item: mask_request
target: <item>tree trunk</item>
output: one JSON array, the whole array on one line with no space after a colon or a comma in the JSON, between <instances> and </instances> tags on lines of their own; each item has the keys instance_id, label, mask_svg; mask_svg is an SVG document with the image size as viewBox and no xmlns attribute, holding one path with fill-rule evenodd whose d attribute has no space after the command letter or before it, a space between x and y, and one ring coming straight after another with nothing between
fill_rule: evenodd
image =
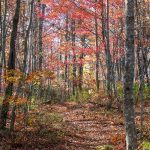
<instances>
[{"instance_id":1,"label":"tree trunk","mask_svg":"<svg viewBox=\"0 0 150 150\"><path fill-rule=\"evenodd\" d=\"M106 33L106 57L107 71L107 92L109 97L111 94L112 86L111 88L112 74L112 60L110 50L110 41L109 37L110 39L109 34L109 29L110 31L109 27L110 29L109 24L109 0L107 0L107 9L106 7L107 11L107 15L106 13L107 20Z\"/></svg>"},{"instance_id":2,"label":"tree trunk","mask_svg":"<svg viewBox=\"0 0 150 150\"><path fill-rule=\"evenodd\" d=\"M13 26L11 34L10 45L10 50L8 62L8 71L13 70L15 69L15 65L16 53L16 47L15 49L17 36L17 31L19 20L20 8L20 4L21 0L16 0L16 5L15 14L13 20ZM7 115L9 108L9 98L12 96L13 92L13 83L11 82L9 82L6 88L5 95L5 97L3 101L1 113L0 120L0 128L3 129L6 127Z\"/></svg>"},{"instance_id":3,"label":"tree trunk","mask_svg":"<svg viewBox=\"0 0 150 150\"><path fill-rule=\"evenodd\" d=\"M7 9L8 5L7 7L7 0L5 0L4 2L4 6L3 10L4 8L4 13L3 18L1 13L0 15L0 22L1 26L0 24L1 35L0 40L1 38L0 43L1 41L0 48L0 84L2 83L2 79L1 77L4 70L4 75L6 75L6 60L5 55L6 39L6 33L7 35L6 27L6 23ZM2 7L0 4L1 9L0 7L0 11L2 14ZM2 89L0 89L1 93L2 91Z\"/></svg>"},{"instance_id":4,"label":"tree trunk","mask_svg":"<svg viewBox=\"0 0 150 150\"><path fill-rule=\"evenodd\" d=\"M76 93L76 70L77 72L76 63L76 56L75 43L75 37L76 39L75 35L76 37L75 32L75 22L73 19L71 24L72 36L72 42L73 56L73 95L77 94Z\"/></svg>"},{"instance_id":5,"label":"tree trunk","mask_svg":"<svg viewBox=\"0 0 150 150\"><path fill-rule=\"evenodd\" d=\"M134 61L135 57L134 56L134 0L127 0L126 7L126 58L125 67L124 86L124 114L125 118L126 136L126 150L135 150L136 148L136 131L134 117L134 107L133 90L134 72Z\"/></svg>"},{"instance_id":6,"label":"tree trunk","mask_svg":"<svg viewBox=\"0 0 150 150\"><path fill-rule=\"evenodd\" d=\"M45 12L45 7L47 7L43 4L41 5L40 3L41 14L42 12L42 17L40 17L39 24L39 70L42 70L42 66L43 56L42 52L43 54L42 50L43 42L42 38L43 32L43 23L44 17L43 19Z\"/></svg>"},{"instance_id":7,"label":"tree trunk","mask_svg":"<svg viewBox=\"0 0 150 150\"><path fill-rule=\"evenodd\" d=\"M97 14L97 7L96 9L97 0L95 0L95 17L94 15L95 19L95 31L96 45L96 85L97 93L99 90L99 55L98 42L98 27Z\"/></svg>"},{"instance_id":8,"label":"tree trunk","mask_svg":"<svg viewBox=\"0 0 150 150\"><path fill-rule=\"evenodd\" d=\"M79 62L79 91L82 92L83 88L83 63L82 63L84 56L83 52L82 51L79 57L79 58L81 62L80 64ZM85 48L85 36L84 34L82 38L81 36L82 47Z\"/></svg>"},{"instance_id":9,"label":"tree trunk","mask_svg":"<svg viewBox=\"0 0 150 150\"><path fill-rule=\"evenodd\" d=\"M38 47L39 45L39 68L38 68L41 72L43 68L42 64L43 66L43 36L42 38L43 34L43 22L45 13L45 9L46 5L42 4L39 5L40 9L40 12L42 15L39 20L39 37L38 41L39 39L38 43L39 41ZM42 80L40 80L39 93L39 99L42 99L42 88L43 84L42 86Z\"/></svg>"},{"instance_id":10,"label":"tree trunk","mask_svg":"<svg viewBox=\"0 0 150 150\"><path fill-rule=\"evenodd\" d=\"M142 131L144 118L143 117L144 107L143 107L144 91L144 65L143 52L144 46L142 41L144 41L144 32L142 27L143 25L143 20L139 19L144 16L143 11L142 9L141 9L143 5L143 3L141 3L142 5L138 7L138 0L135 1L136 5L136 20L137 24L139 27L137 30L137 37L138 41L137 48L137 59L138 65L139 77L140 83L139 88L138 99L140 99L140 103L141 117L140 115L141 119L141 132L140 136L142 139Z\"/></svg>"},{"instance_id":11,"label":"tree trunk","mask_svg":"<svg viewBox=\"0 0 150 150\"><path fill-rule=\"evenodd\" d=\"M65 99L67 99L69 92L68 94L68 90L66 92L67 87L68 89L69 84L68 68L68 63L67 65L68 57L68 53L66 50L65 55L65 71L64 75L65 79ZM69 42L69 24L68 20L69 22L68 15L67 13L66 18L66 31L65 38L66 42Z\"/></svg>"},{"instance_id":12,"label":"tree trunk","mask_svg":"<svg viewBox=\"0 0 150 150\"><path fill-rule=\"evenodd\" d=\"M31 8L30 17L29 24L27 29L25 38L24 51L24 66L23 70L26 75L27 73L27 64L28 60L27 62L28 52L28 48L29 50L28 45L28 40L30 32L30 31L32 24L33 12L33 8L34 0L32 0L31 3Z\"/></svg>"},{"instance_id":13,"label":"tree trunk","mask_svg":"<svg viewBox=\"0 0 150 150\"><path fill-rule=\"evenodd\" d=\"M3 65L2 58L2 13L1 9L2 11L1 3L0 1L0 92L1 94L2 84L2 63Z\"/></svg>"}]
</instances>

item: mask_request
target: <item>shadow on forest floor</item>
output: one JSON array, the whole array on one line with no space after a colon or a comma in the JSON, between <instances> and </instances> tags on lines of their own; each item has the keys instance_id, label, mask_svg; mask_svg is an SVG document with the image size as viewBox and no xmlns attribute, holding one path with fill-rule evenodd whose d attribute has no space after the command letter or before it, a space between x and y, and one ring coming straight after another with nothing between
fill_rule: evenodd
<instances>
[{"instance_id":1,"label":"shadow on forest floor","mask_svg":"<svg viewBox=\"0 0 150 150\"><path fill-rule=\"evenodd\" d=\"M98 147L105 145L111 145L114 150L125 150L125 136L123 119L123 115L116 110L117 109L108 111L103 107L97 107L95 103L85 103L81 104L73 102L64 102L66 103L59 104L43 105L36 109L29 112L28 117L28 125L26 128L22 128L18 125L23 122L23 120L19 122L19 118L16 124L16 131L11 133L7 132L9 131L0 132L0 150L45 150L101 150ZM150 121L150 117L147 112L144 116L144 125L143 130L145 140L150 140L150 126L149 128ZM137 111L136 122L139 128L140 121L139 108L138 107ZM150 106L146 105L146 112Z\"/></svg>"}]
</instances>

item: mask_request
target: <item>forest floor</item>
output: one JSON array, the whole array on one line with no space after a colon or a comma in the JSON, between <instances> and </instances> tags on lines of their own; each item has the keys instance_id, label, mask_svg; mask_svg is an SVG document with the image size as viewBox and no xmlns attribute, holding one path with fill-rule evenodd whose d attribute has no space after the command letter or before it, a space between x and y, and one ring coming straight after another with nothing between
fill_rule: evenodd
<instances>
[{"instance_id":1,"label":"forest floor","mask_svg":"<svg viewBox=\"0 0 150 150\"><path fill-rule=\"evenodd\" d=\"M28 122L24 123L22 116L17 117L16 126L16 131L11 133L6 131L0 133L0 150L61 150L101 150L101 146L107 145L110 149L119 150L125 150L125 136L123 116L121 112L116 109L106 110L106 108L94 102L85 102L83 103L69 102L58 104L46 104L35 109L30 111L26 117L27 117ZM150 115L148 111L150 110L150 105L147 103L145 103L145 111L144 118L143 135L144 133L143 139L146 141L150 140ZM140 119L139 106L136 112L136 123L138 128L140 128ZM138 129L137 131L138 135L138 139L140 134Z\"/></svg>"}]
</instances>

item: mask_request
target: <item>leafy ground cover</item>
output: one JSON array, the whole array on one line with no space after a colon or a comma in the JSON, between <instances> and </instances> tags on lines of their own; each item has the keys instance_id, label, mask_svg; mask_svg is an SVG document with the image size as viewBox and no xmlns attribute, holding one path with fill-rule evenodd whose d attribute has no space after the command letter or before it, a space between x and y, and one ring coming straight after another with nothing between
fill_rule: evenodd
<instances>
[{"instance_id":1,"label":"leafy ground cover","mask_svg":"<svg viewBox=\"0 0 150 150\"><path fill-rule=\"evenodd\" d=\"M108 111L105 107L100 105L96 102L86 102L82 103L72 102L64 102L66 103L54 104L46 104L38 107L30 111L27 115L26 122L22 121L25 120L22 115L18 115L16 123L16 131L14 132L4 131L0 133L0 149L13 150L25 150L23 149L32 150L112 150L125 150L125 135L123 119L123 115L116 109L112 109ZM139 150L141 149L149 150L150 132L150 116L148 111L150 107L146 101L145 103L145 109L143 131L143 142L138 141L139 146ZM140 138L140 118L139 107L137 107L136 112L136 121L137 125L138 139Z\"/></svg>"}]
</instances>

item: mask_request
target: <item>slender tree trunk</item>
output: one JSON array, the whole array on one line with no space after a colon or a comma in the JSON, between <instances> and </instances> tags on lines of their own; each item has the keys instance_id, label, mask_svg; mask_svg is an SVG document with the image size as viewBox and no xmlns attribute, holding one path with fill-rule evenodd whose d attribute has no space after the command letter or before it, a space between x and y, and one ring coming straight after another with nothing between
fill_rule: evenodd
<instances>
[{"instance_id":1,"label":"slender tree trunk","mask_svg":"<svg viewBox=\"0 0 150 150\"><path fill-rule=\"evenodd\" d=\"M65 91L67 89L69 85L69 81L68 70L68 62L67 64L68 60L68 52L65 52L65 75L64 73L65 81ZM69 26L68 17L68 13L66 16L66 31L65 38L66 42L69 42ZM69 93L68 94L68 90L66 91L65 92L65 100L67 98Z\"/></svg>"},{"instance_id":2,"label":"slender tree trunk","mask_svg":"<svg viewBox=\"0 0 150 150\"><path fill-rule=\"evenodd\" d=\"M143 106L144 94L143 96L144 92L144 71L143 73L144 69L143 60L141 49L144 47L139 48L141 47L138 47L137 52L138 65L139 73L140 84L139 87L139 92L138 96L139 94L140 103L141 117L140 115L141 119L140 121L141 125L141 136L142 138L143 123L144 119L143 121L144 118L143 117L144 107Z\"/></svg>"},{"instance_id":3,"label":"slender tree trunk","mask_svg":"<svg viewBox=\"0 0 150 150\"><path fill-rule=\"evenodd\" d=\"M102 40L103 40L104 48L106 54L106 44L105 43L106 43L105 4L104 4L104 0L102 0L102 12L101 12L101 16L103 17L101 18L101 23L102 23ZM106 87L107 79L105 75L105 81L104 84ZM103 71L103 72L105 72ZM106 63L107 63L107 62ZM104 70L104 69L103 69ZM104 74L104 73L103 73Z\"/></svg>"},{"instance_id":4,"label":"slender tree trunk","mask_svg":"<svg viewBox=\"0 0 150 150\"><path fill-rule=\"evenodd\" d=\"M97 0L95 0L95 17L94 15L95 19L95 31L96 45L96 86L98 92L99 90L99 54L98 41L98 27L97 14L97 10L96 6L97 4Z\"/></svg>"},{"instance_id":5,"label":"slender tree trunk","mask_svg":"<svg viewBox=\"0 0 150 150\"><path fill-rule=\"evenodd\" d=\"M23 71L26 75L28 73L27 68L28 59L27 61L28 52L28 48L29 50L28 45L28 41L31 27L32 23L32 19L33 9L34 0L32 0L31 3L31 11L30 9L31 13L30 12L31 16L30 14L29 24L26 32L25 40L24 51L24 60L23 67ZM10 130L13 131L14 129L14 125L16 117L16 113L15 110L16 112L16 107L17 107L15 103L14 104L12 111L11 121L10 126ZM16 97L15 95L14 102L16 98L17 98L20 91L20 89L22 85L21 81L20 80L16 91ZM26 113L27 110L26 105L25 107L26 112L25 110Z\"/></svg>"},{"instance_id":6,"label":"slender tree trunk","mask_svg":"<svg viewBox=\"0 0 150 150\"><path fill-rule=\"evenodd\" d=\"M6 23L7 11L8 3L7 5L8 1L6 0L5 1L4 15L4 18L2 26L2 31L3 29L2 36L2 40L3 38L2 42L3 40L2 47L2 51L3 55L2 53L2 59L4 66L4 73L6 76L6 58L5 54L6 40L6 33L7 35L6 27Z\"/></svg>"},{"instance_id":7,"label":"slender tree trunk","mask_svg":"<svg viewBox=\"0 0 150 150\"><path fill-rule=\"evenodd\" d=\"M107 24L106 29L106 57L107 71L107 90L108 96L110 96L112 91L111 92L112 88L111 86L112 76L112 62L110 50L110 42L109 29L110 31L109 23L109 19L110 21L109 16L109 0L107 0L107 8L106 6L107 12L106 16L107 18L107 22L106 26Z\"/></svg>"},{"instance_id":8,"label":"slender tree trunk","mask_svg":"<svg viewBox=\"0 0 150 150\"><path fill-rule=\"evenodd\" d=\"M134 72L134 62L135 58L134 53L134 0L127 0L126 7L126 58L125 67L124 86L124 114L125 118L126 136L126 150L135 150L136 148L136 132L134 116L134 107L133 90Z\"/></svg>"},{"instance_id":9,"label":"slender tree trunk","mask_svg":"<svg viewBox=\"0 0 150 150\"><path fill-rule=\"evenodd\" d=\"M45 12L45 7L47 7L43 4L41 4L39 5L40 9L40 12L42 15L39 20L39 37L38 41L39 39L38 43L39 41L38 47L39 45L39 70L42 71L43 69L43 24ZM43 84L42 86L42 80L40 80L39 93L39 99L43 98L42 97L42 88Z\"/></svg>"},{"instance_id":10,"label":"slender tree trunk","mask_svg":"<svg viewBox=\"0 0 150 150\"><path fill-rule=\"evenodd\" d=\"M106 82L107 92L108 96L110 96L112 91L110 90L112 90L111 85L112 73L112 69L111 71L112 67L112 60L110 52L110 46L109 37L110 39L109 34L109 0L107 0L106 12L106 16L105 13L105 7L104 0L102 0L102 37L103 41L105 48L104 46L106 58L107 74L107 78ZM109 105L108 107L110 107ZM106 20L108 21L105 21Z\"/></svg>"},{"instance_id":11,"label":"slender tree trunk","mask_svg":"<svg viewBox=\"0 0 150 150\"><path fill-rule=\"evenodd\" d=\"M15 45L16 47L17 31L19 21L20 7L21 0L16 0L16 5L15 14L13 20L13 26L11 34L10 45L10 50L8 62L8 71L13 70L15 70L15 64L16 54L16 50ZM7 115L9 108L9 98L12 96L13 92L13 83L11 82L9 82L6 88L5 95L5 97L3 101L1 113L0 120L0 128L3 129L6 127Z\"/></svg>"},{"instance_id":12,"label":"slender tree trunk","mask_svg":"<svg viewBox=\"0 0 150 150\"><path fill-rule=\"evenodd\" d=\"M0 50L0 84L2 83L2 79L1 77L4 70L4 74L6 75L6 61L5 54L6 40L6 32L7 34L6 27L6 23L7 9L7 0L5 0L4 3L4 9L3 7L4 11L3 18L2 20L2 15L1 13L0 16L1 14L0 19L1 21L0 22L1 26L0 24L1 32L1 36L0 40L1 38L0 43L1 41ZM1 5L0 12L2 13L2 7ZM0 92L3 92L1 91L2 89L0 88Z\"/></svg>"},{"instance_id":13,"label":"slender tree trunk","mask_svg":"<svg viewBox=\"0 0 150 150\"><path fill-rule=\"evenodd\" d=\"M139 87L139 91L138 96L140 100L141 117L141 138L142 138L143 122L144 121L143 114L144 110L143 105L144 94L143 96L144 92L144 66L143 51L144 48L142 40L143 42L144 40L144 34L142 26L143 26L143 20L139 19L142 17L143 17L144 14L141 12L143 12L142 5L143 7L143 2L141 7L140 4L138 7L138 0L135 1L136 5L136 19L137 25L139 28L137 30L137 37L138 41L137 48L137 60L138 64L139 76L140 83Z\"/></svg>"},{"instance_id":14,"label":"slender tree trunk","mask_svg":"<svg viewBox=\"0 0 150 150\"><path fill-rule=\"evenodd\" d=\"M24 51L24 66L23 70L26 75L27 73L27 64L28 60L27 62L28 52L28 41L31 28L32 24L33 12L33 8L34 0L31 1L31 6L30 17L29 24L27 29L25 38Z\"/></svg>"},{"instance_id":15,"label":"slender tree trunk","mask_svg":"<svg viewBox=\"0 0 150 150\"><path fill-rule=\"evenodd\" d=\"M42 34L43 36L43 23L45 11L45 7L47 7L43 4L40 4L40 6L42 17L40 17L39 24L39 70L42 70L43 54L43 51L42 50L43 46L43 42L42 38L43 40Z\"/></svg>"},{"instance_id":16,"label":"slender tree trunk","mask_svg":"<svg viewBox=\"0 0 150 150\"><path fill-rule=\"evenodd\" d=\"M76 66L76 56L75 43L75 22L73 19L71 24L72 32L72 42L73 56L73 95L77 94L76 93L76 69L77 71Z\"/></svg>"},{"instance_id":17,"label":"slender tree trunk","mask_svg":"<svg viewBox=\"0 0 150 150\"><path fill-rule=\"evenodd\" d=\"M3 67L2 58L2 11L1 0L0 3L0 92L1 94L2 86L2 65Z\"/></svg>"},{"instance_id":18,"label":"slender tree trunk","mask_svg":"<svg viewBox=\"0 0 150 150\"><path fill-rule=\"evenodd\" d=\"M108 104L107 105L107 109L110 109L112 105L113 100L112 93L113 95L112 90L112 85L116 93L115 84L114 74L112 58L110 50L110 17L109 19L110 15L109 16L110 7L109 0L107 0L106 13L107 22L106 25L106 47L105 52L106 58L107 74L107 93L109 100Z\"/></svg>"},{"instance_id":19,"label":"slender tree trunk","mask_svg":"<svg viewBox=\"0 0 150 150\"><path fill-rule=\"evenodd\" d=\"M13 99L14 103L14 105L12 109L11 119L10 126L10 131L14 131L15 125L16 114L16 110L17 106L15 102L16 102L16 98L17 99L19 94L21 91L21 83L20 81L16 90L16 93Z\"/></svg>"},{"instance_id":20,"label":"slender tree trunk","mask_svg":"<svg viewBox=\"0 0 150 150\"><path fill-rule=\"evenodd\" d=\"M82 92L83 86L83 61L82 63L84 56L83 52L82 51L79 57L79 58L81 62L79 65L79 88L80 92ZM85 48L85 36L83 36L82 38L81 36L82 47Z\"/></svg>"}]
</instances>

